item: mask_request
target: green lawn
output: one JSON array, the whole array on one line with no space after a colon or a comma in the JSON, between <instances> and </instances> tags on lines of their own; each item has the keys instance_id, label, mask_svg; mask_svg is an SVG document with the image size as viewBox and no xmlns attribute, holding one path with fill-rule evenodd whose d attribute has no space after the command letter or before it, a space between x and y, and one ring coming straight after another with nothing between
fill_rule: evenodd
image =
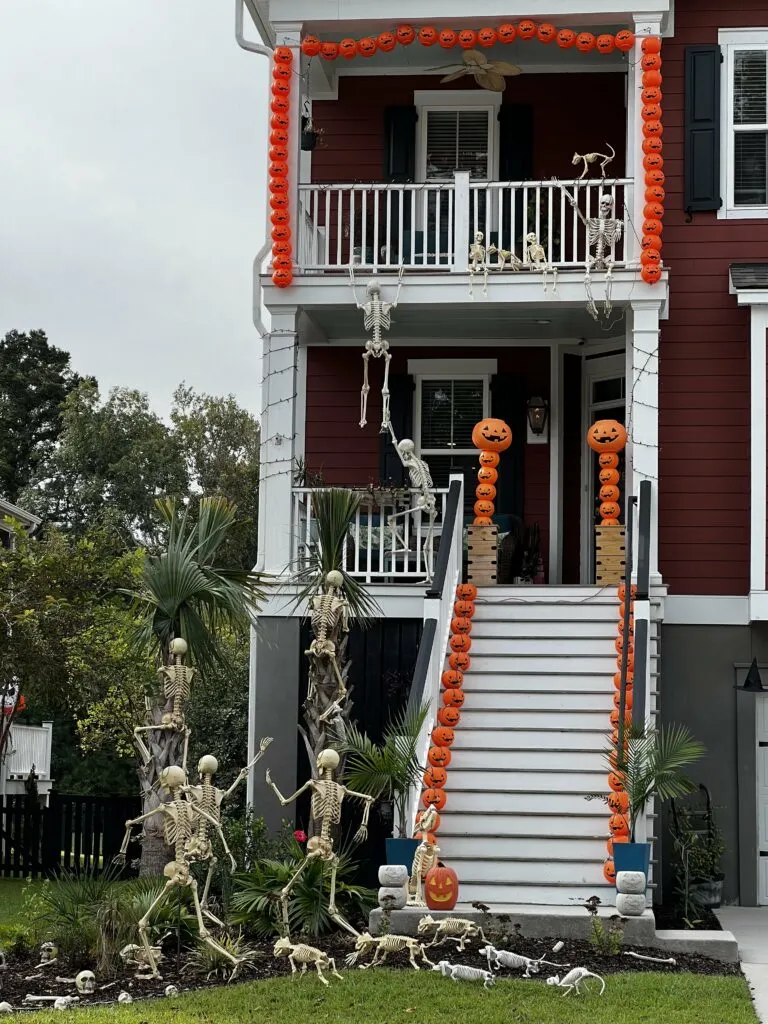
<instances>
[{"instance_id":1,"label":"green lawn","mask_svg":"<svg viewBox=\"0 0 768 1024\"><path fill-rule=\"evenodd\" d=\"M16 923L21 915L23 893L25 885L25 879L10 879L0 878L0 924Z\"/></svg>"},{"instance_id":2,"label":"green lawn","mask_svg":"<svg viewBox=\"0 0 768 1024\"><path fill-rule=\"evenodd\" d=\"M314 976L295 980L284 978L199 992L153 1003L139 1002L127 1007L95 1008L87 1012L87 1023L143 1024L308 1024L416 1024L587 1024L757 1024L744 979L688 975L617 974L607 978L605 995L562 996L561 992L536 980L501 980L490 992L475 984L455 983L431 973L385 970L368 972L346 971L344 981L333 980L326 990ZM67 1020L84 1020L83 1011L45 1012L24 1017L31 1024L60 1024Z\"/></svg>"}]
</instances>

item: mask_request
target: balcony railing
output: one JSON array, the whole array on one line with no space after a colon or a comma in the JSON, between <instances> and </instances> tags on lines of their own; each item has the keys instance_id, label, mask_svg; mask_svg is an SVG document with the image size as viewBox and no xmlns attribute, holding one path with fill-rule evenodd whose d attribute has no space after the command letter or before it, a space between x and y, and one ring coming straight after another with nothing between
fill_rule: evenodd
<instances>
[{"instance_id":1,"label":"balcony railing","mask_svg":"<svg viewBox=\"0 0 768 1024\"><path fill-rule=\"evenodd\" d=\"M342 567L350 575L366 582L391 582L424 580L426 576L426 557L430 544L433 553L437 550L445 514L448 488L437 488L435 492L438 512L432 539L428 541L428 520L415 506L418 493L405 488L360 491L361 502L351 526L342 557ZM317 547L317 531L312 509L312 497L316 489L298 487L293 489L292 532L292 564L299 568L308 564L312 551ZM388 517L414 507L412 514L398 516L392 529Z\"/></svg>"},{"instance_id":2,"label":"balcony railing","mask_svg":"<svg viewBox=\"0 0 768 1024\"><path fill-rule=\"evenodd\" d=\"M623 221L622 238L615 245L611 258L618 267L631 260L634 237L628 217L632 207L632 179L498 182L470 183L467 173L457 173L452 182L419 184L341 184L300 186L299 269L311 273L348 270L351 265L382 272L388 270L467 271L469 245L476 232L483 232L485 246L513 253L527 266L526 236L533 233L544 248L548 263L561 269L584 267L589 249L586 220L597 216L602 195L611 195L615 216ZM498 252L488 258L489 267L503 269ZM576 201L573 207L566 193Z\"/></svg>"}]
</instances>

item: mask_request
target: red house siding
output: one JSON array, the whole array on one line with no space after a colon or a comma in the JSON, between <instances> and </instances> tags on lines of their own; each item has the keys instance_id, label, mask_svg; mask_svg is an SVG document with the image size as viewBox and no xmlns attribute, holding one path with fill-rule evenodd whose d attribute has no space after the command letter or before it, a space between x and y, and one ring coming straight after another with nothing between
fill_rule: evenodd
<instances>
[{"instance_id":1,"label":"red house siding","mask_svg":"<svg viewBox=\"0 0 768 1024\"><path fill-rule=\"evenodd\" d=\"M719 28L768 25L768 6L748 0L729 8L722 0L683 0L675 5L675 37L663 43L664 156L667 192L663 256L670 269L670 318L662 324L660 351L660 471L659 491L660 569L671 593L739 595L749 590L749 447L750 411L749 315L728 292L730 262L765 259L768 242L768 221L718 220L716 213L696 213L688 224L683 208L684 49L691 44L716 44Z\"/></svg>"}]
</instances>

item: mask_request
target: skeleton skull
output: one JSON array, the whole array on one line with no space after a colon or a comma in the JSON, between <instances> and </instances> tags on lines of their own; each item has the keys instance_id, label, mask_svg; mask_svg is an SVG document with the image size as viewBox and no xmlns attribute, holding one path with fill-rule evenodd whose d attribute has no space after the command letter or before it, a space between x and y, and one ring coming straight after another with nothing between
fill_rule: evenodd
<instances>
[{"instance_id":1,"label":"skeleton skull","mask_svg":"<svg viewBox=\"0 0 768 1024\"><path fill-rule=\"evenodd\" d=\"M164 995L168 998L173 998L178 996L179 992L178 988L174 985L168 985L164 991Z\"/></svg>"},{"instance_id":2,"label":"skeleton skull","mask_svg":"<svg viewBox=\"0 0 768 1024\"><path fill-rule=\"evenodd\" d=\"M182 768L176 765L171 765L163 769L160 776L160 784L163 788L171 790L182 786L186 780L185 772Z\"/></svg>"},{"instance_id":3,"label":"skeleton skull","mask_svg":"<svg viewBox=\"0 0 768 1024\"><path fill-rule=\"evenodd\" d=\"M57 997L53 1003L53 1009L60 1011L64 1011L71 1008L77 1000L77 997L67 996L62 997Z\"/></svg>"},{"instance_id":4,"label":"skeleton skull","mask_svg":"<svg viewBox=\"0 0 768 1024\"><path fill-rule=\"evenodd\" d=\"M600 216L605 219L609 219L613 217L613 198L609 195L604 194L601 198L599 204Z\"/></svg>"},{"instance_id":5,"label":"skeleton skull","mask_svg":"<svg viewBox=\"0 0 768 1024\"><path fill-rule=\"evenodd\" d=\"M6 685L2 691L2 708L10 712L14 709L17 703L19 695L19 684L14 679Z\"/></svg>"},{"instance_id":6,"label":"skeleton skull","mask_svg":"<svg viewBox=\"0 0 768 1024\"><path fill-rule=\"evenodd\" d=\"M329 748L320 752L317 758L317 768L320 770L334 770L338 767L340 759L338 753L334 750Z\"/></svg>"},{"instance_id":7,"label":"skeleton skull","mask_svg":"<svg viewBox=\"0 0 768 1024\"><path fill-rule=\"evenodd\" d=\"M76 975L75 984L78 993L90 995L94 993L96 986L96 978L94 973L89 970L83 970Z\"/></svg>"},{"instance_id":8,"label":"skeleton skull","mask_svg":"<svg viewBox=\"0 0 768 1024\"><path fill-rule=\"evenodd\" d=\"M50 941L45 941L40 948L40 963L45 964L49 963L56 959L58 955L58 948L54 942Z\"/></svg>"},{"instance_id":9,"label":"skeleton skull","mask_svg":"<svg viewBox=\"0 0 768 1024\"><path fill-rule=\"evenodd\" d=\"M179 637L171 641L170 648L170 654L174 656L183 656L187 654L188 646L184 639Z\"/></svg>"},{"instance_id":10,"label":"skeleton skull","mask_svg":"<svg viewBox=\"0 0 768 1024\"><path fill-rule=\"evenodd\" d=\"M14 1012L13 1007L10 1003L3 1001L5 1002L0 1002L0 1014L11 1014Z\"/></svg>"},{"instance_id":11,"label":"skeleton skull","mask_svg":"<svg viewBox=\"0 0 768 1024\"><path fill-rule=\"evenodd\" d=\"M205 774L215 775L218 770L218 762L214 755L209 754L202 756L198 763L198 771L201 776Z\"/></svg>"},{"instance_id":12,"label":"skeleton skull","mask_svg":"<svg viewBox=\"0 0 768 1024\"><path fill-rule=\"evenodd\" d=\"M133 1002L133 998L131 994L126 991L121 991L116 1001L120 1004L129 1004Z\"/></svg>"},{"instance_id":13,"label":"skeleton skull","mask_svg":"<svg viewBox=\"0 0 768 1024\"><path fill-rule=\"evenodd\" d=\"M343 576L341 572L337 570L332 570L327 573L325 581L329 587L340 588L343 584Z\"/></svg>"}]
</instances>

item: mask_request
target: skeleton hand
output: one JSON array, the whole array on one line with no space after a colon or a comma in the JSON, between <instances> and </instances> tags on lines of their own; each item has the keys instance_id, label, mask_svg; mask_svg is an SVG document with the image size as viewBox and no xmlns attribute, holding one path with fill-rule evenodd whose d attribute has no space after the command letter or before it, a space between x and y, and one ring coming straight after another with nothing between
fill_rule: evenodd
<instances>
[{"instance_id":1,"label":"skeleton hand","mask_svg":"<svg viewBox=\"0 0 768 1024\"><path fill-rule=\"evenodd\" d=\"M367 826L361 825L353 837L353 843L357 843L356 844L364 842L367 838L368 832Z\"/></svg>"},{"instance_id":2,"label":"skeleton hand","mask_svg":"<svg viewBox=\"0 0 768 1024\"><path fill-rule=\"evenodd\" d=\"M126 862L126 853L122 850L114 855L113 860L114 864L120 867L124 866Z\"/></svg>"},{"instance_id":3,"label":"skeleton hand","mask_svg":"<svg viewBox=\"0 0 768 1024\"><path fill-rule=\"evenodd\" d=\"M263 754L267 749L273 741L273 737L263 737L260 743L260 752Z\"/></svg>"},{"instance_id":4,"label":"skeleton hand","mask_svg":"<svg viewBox=\"0 0 768 1024\"><path fill-rule=\"evenodd\" d=\"M271 774L269 769L268 768L265 774L265 781L267 785L271 786L273 785L271 777Z\"/></svg>"}]
</instances>

